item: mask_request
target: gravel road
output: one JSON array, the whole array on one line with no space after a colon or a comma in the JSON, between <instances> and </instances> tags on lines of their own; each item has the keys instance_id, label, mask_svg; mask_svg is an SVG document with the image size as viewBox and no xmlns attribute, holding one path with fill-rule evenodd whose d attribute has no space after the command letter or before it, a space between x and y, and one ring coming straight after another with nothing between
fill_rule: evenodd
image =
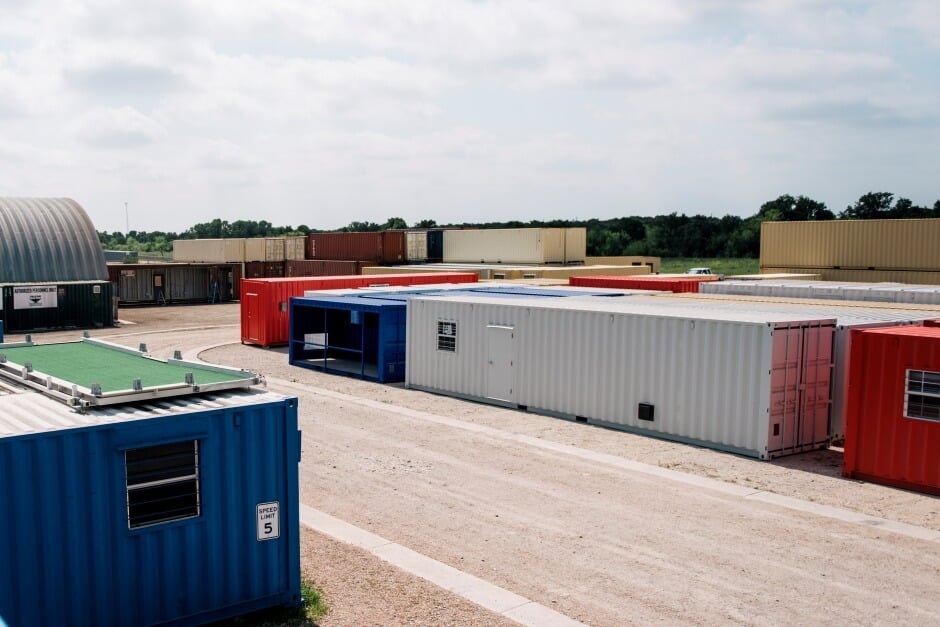
<instances>
[{"instance_id":1,"label":"gravel road","mask_svg":"<svg viewBox=\"0 0 940 627\"><path fill-rule=\"evenodd\" d=\"M92 333L133 347L143 340L156 355L217 345L199 355L207 361L250 368L267 375L271 389L299 396L303 447L300 500L308 505L591 625L666 623L717 624L940 624L940 543L766 503L629 469L597 453L940 531L940 501L933 497L841 478L841 452L833 449L765 462L610 430L287 366L286 349L267 350L239 344L238 304L126 309L120 319L136 323ZM504 619L356 549L307 530L303 538L303 569L321 588L331 609L322 625L453 624L505 624ZM40 343L79 335L73 331L35 335ZM539 443L575 447L568 451Z\"/></svg>"}]
</instances>

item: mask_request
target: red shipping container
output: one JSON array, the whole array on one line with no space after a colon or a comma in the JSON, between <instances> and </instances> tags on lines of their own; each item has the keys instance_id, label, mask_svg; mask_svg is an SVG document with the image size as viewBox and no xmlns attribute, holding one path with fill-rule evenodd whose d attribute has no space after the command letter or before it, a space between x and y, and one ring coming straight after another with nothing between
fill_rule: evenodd
<instances>
[{"instance_id":1,"label":"red shipping container","mask_svg":"<svg viewBox=\"0 0 940 627\"><path fill-rule=\"evenodd\" d=\"M471 283L479 281L477 273L457 272L419 273L376 275L309 277L305 278L244 278L241 283L240 315L241 319L241 343L259 345L267 347L287 344L289 339L289 301L291 297L303 296L305 291L390 285L401 286L446 283Z\"/></svg>"},{"instance_id":2,"label":"red shipping container","mask_svg":"<svg viewBox=\"0 0 940 627\"><path fill-rule=\"evenodd\" d=\"M940 319L934 319L932 320L927 320L923 321L923 326L928 327L940 327Z\"/></svg>"},{"instance_id":3,"label":"red shipping container","mask_svg":"<svg viewBox=\"0 0 940 627\"><path fill-rule=\"evenodd\" d=\"M347 232L311 233L307 236L306 247L306 259L313 259L363 261L369 261L379 264L388 264L403 263L406 259L406 236L404 231L378 231L376 232Z\"/></svg>"},{"instance_id":4,"label":"red shipping container","mask_svg":"<svg viewBox=\"0 0 940 627\"><path fill-rule=\"evenodd\" d=\"M704 279L694 277L658 276L608 276L573 276L569 278L569 285L573 286L621 289L640 289L664 291L670 291L674 293L699 293L699 285ZM710 278L704 280L715 280Z\"/></svg>"},{"instance_id":5,"label":"red shipping container","mask_svg":"<svg viewBox=\"0 0 940 627\"><path fill-rule=\"evenodd\" d=\"M337 260L289 260L285 262L285 277L353 275L361 274L362 261ZM370 266L374 264L367 262Z\"/></svg>"},{"instance_id":6,"label":"red shipping container","mask_svg":"<svg viewBox=\"0 0 940 627\"><path fill-rule=\"evenodd\" d=\"M849 477L940 495L940 328L906 326L879 329L853 330L849 377L849 396L846 413L846 433L842 475Z\"/></svg>"}]
</instances>

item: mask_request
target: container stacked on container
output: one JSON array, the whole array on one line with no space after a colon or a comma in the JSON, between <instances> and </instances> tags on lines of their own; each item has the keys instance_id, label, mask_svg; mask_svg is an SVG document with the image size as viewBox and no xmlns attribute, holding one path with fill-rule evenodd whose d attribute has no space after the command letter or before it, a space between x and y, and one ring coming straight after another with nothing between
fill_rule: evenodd
<instances>
[{"instance_id":1,"label":"container stacked on container","mask_svg":"<svg viewBox=\"0 0 940 627\"><path fill-rule=\"evenodd\" d=\"M863 281L899 281L907 283L940 284L940 218L925 219L849 220L791 222L764 222L761 226L761 240L760 263L761 272L809 272L819 274L826 280Z\"/></svg>"},{"instance_id":2,"label":"container stacked on container","mask_svg":"<svg viewBox=\"0 0 940 627\"><path fill-rule=\"evenodd\" d=\"M700 283L705 282L717 281L719 277L712 275L688 275L674 276L650 275L633 277L625 276L574 276L569 278L569 284L573 286L598 287L603 287L619 289L646 289L658 291L669 291L675 293L698 293Z\"/></svg>"},{"instance_id":3,"label":"container stacked on container","mask_svg":"<svg viewBox=\"0 0 940 627\"><path fill-rule=\"evenodd\" d=\"M391 264L404 263L406 259L405 231L378 231L374 232L345 232L311 233L306 238L306 258L320 260L369 261L379 264Z\"/></svg>"},{"instance_id":4,"label":"container stacked on container","mask_svg":"<svg viewBox=\"0 0 940 627\"><path fill-rule=\"evenodd\" d=\"M586 251L586 228L527 228L513 229L445 230L443 234L443 262L448 263L562 264L584 262Z\"/></svg>"}]
</instances>

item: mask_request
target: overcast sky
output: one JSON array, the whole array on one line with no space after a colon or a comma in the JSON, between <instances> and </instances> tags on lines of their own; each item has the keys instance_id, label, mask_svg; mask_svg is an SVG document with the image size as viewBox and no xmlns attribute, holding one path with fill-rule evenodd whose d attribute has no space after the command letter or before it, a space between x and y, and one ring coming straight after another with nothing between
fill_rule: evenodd
<instances>
[{"instance_id":1,"label":"overcast sky","mask_svg":"<svg viewBox=\"0 0 940 627\"><path fill-rule=\"evenodd\" d=\"M445 222L605 217L670 213L752 216L762 203L785 193L813 197L837 212L868 191L888 191L928 206L940 197L940 6L937 0L832 1L826 0L477 0L362 1L270 0L243 3L226 0L86 1L0 0L0 196L71 196L87 210L99 230L179 230L214 218L267 220L279 225L337 228L356 220L383 223L388 217Z\"/></svg>"}]
</instances>

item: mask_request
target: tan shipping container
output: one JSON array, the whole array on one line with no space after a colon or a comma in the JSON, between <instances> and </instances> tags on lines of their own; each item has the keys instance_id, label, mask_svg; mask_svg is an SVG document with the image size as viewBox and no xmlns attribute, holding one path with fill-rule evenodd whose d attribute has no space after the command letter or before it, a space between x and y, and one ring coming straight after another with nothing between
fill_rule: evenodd
<instances>
[{"instance_id":1,"label":"tan shipping container","mask_svg":"<svg viewBox=\"0 0 940 627\"><path fill-rule=\"evenodd\" d=\"M285 260L285 242L284 238L249 238L245 240L245 262L252 262L260 261L264 262L276 262Z\"/></svg>"},{"instance_id":2,"label":"tan shipping container","mask_svg":"<svg viewBox=\"0 0 940 627\"><path fill-rule=\"evenodd\" d=\"M234 263L241 263L245 261L245 240L241 238L232 238L228 239L191 239L173 240L173 260L183 262Z\"/></svg>"},{"instance_id":3,"label":"tan shipping container","mask_svg":"<svg viewBox=\"0 0 940 627\"><path fill-rule=\"evenodd\" d=\"M565 228L521 228L510 229L445 230L443 237L443 259L445 263L477 263L536 264L565 263L569 262L566 249L569 239L573 248L570 261L583 262L584 255L578 234L573 234L569 237Z\"/></svg>"},{"instance_id":4,"label":"tan shipping container","mask_svg":"<svg viewBox=\"0 0 940 627\"><path fill-rule=\"evenodd\" d=\"M764 222L761 227L760 265L763 273L765 268L787 268L793 270L820 268L897 270L940 270L940 219L894 219L890 220L849 220L786 222Z\"/></svg>"},{"instance_id":5,"label":"tan shipping container","mask_svg":"<svg viewBox=\"0 0 940 627\"><path fill-rule=\"evenodd\" d=\"M284 238L285 248L284 260L301 260L305 259L306 240L306 236L290 236Z\"/></svg>"},{"instance_id":6,"label":"tan shipping container","mask_svg":"<svg viewBox=\"0 0 940 627\"><path fill-rule=\"evenodd\" d=\"M761 266L761 273L793 273L798 272L818 274L823 281L840 281L866 283L892 283L940 285L940 269L935 271L899 270L876 270L820 268L765 267Z\"/></svg>"},{"instance_id":7,"label":"tan shipping container","mask_svg":"<svg viewBox=\"0 0 940 627\"><path fill-rule=\"evenodd\" d=\"M374 267L362 268L362 274L386 274L406 272L450 272L459 271L476 273L481 280L553 279L566 279L572 276L614 275L623 276L644 275L649 274L649 267L642 266L527 266L492 264L423 264L391 267Z\"/></svg>"},{"instance_id":8,"label":"tan shipping container","mask_svg":"<svg viewBox=\"0 0 940 627\"><path fill-rule=\"evenodd\" d=\"M568 264L577 263L584 263L586 258L586 229L582 227L565 228L565 258L564 262Z\"/></svg>"}]
</instances>

